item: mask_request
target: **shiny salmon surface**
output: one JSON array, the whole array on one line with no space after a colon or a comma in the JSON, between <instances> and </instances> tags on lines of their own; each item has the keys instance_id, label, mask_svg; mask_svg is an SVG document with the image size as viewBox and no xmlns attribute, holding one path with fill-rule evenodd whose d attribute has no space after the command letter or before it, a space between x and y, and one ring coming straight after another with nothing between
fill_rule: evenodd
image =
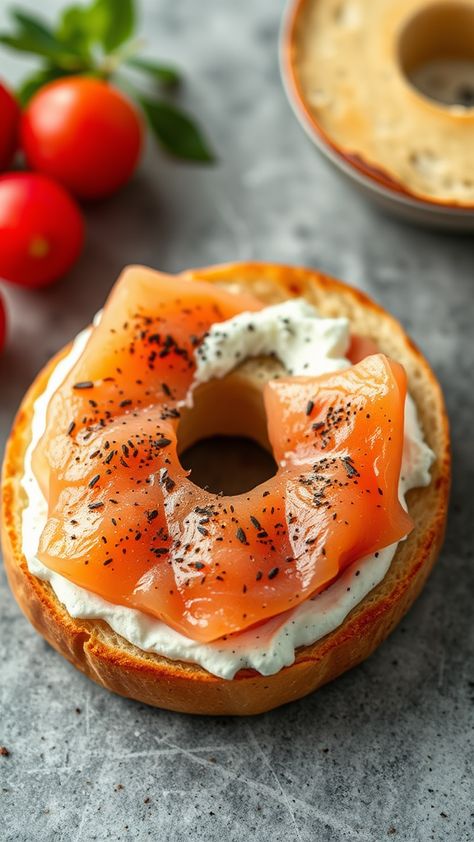
<instances>
[{"instance_id":1,"label":"shiny salmon surface","mask_svg":"<svg viewBox=\"0 0 474 842\"><path fill-rule=\"evenodd\" d=\"M127 271L115 289L81 359L56 394L50 406L47 430L35 453L35 472L48 493L49 515L40 543L39 558L50 568L109 601L146 611L194 640L210 641L259 623L294 606L328 586L347 565L400 539L411 530L411 520L398 501L398 482L401 464L406 383L402 367L381 355L372 355L344 371L319 377L286 377L266 383L264 397L270 441L279 467L276 476L247 493L227 498L194 486L177 457L178 404L190 387L194 370L193 351L211 324L263 305L251 297L232 295L210 283L185 281L138 268Z\"/></svg>"}]
</instances>

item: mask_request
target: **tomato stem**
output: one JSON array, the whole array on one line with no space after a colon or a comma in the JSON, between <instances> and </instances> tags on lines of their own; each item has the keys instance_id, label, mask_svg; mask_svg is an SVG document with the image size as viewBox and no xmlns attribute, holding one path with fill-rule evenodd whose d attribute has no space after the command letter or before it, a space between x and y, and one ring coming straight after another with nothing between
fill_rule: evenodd
<instances>
[{"instance_id":1,"label":"tomato stem","mask_svg":"<svg viewBox=\"0 0 474 842\"><path fill-rule=\"evenodd\" d=\"M121 64L141 51L146 43L143 38L136 38L127 42L122 46L113 52L105 56L103 60L97 67L97 71L103 78L108 79L115 74Z\"/></svg>"}]
</instances>

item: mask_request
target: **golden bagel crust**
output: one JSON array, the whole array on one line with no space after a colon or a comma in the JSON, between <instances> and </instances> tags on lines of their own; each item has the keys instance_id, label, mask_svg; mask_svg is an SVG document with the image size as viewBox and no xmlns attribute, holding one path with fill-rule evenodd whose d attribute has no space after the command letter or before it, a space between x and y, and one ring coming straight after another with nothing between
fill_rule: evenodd
<instances>
[{"instance_id":1,"label":"golden bagel crust","mask_svg":"<svg viewBox=\"0 0 474 842\"><path fill-rule=\"evenodd\" d=\"M113 632L105 621L73 619L59 602L50 585L30 574L22 550L22 512L28 500L21 486L25 452L30 439L34 401L41 394L55 365L68 348L52 359L32 384L19 410L6 448L2 484L2 537L4 561L10 585L23 612L47 641L72 663L99 684L119 694L156 706L187 713L249 715L263 712L306 695L367 658L397 625L421 590L439 552L444 536L450 481L450 454L448 422L440 386L424 358L394 318L362 293L314 270L261 263L240 263L186 271L184 277L209 281L236 291L244 288L269 304L300 294L316 305L323 316L348 316L352 331L375 339L381 350L403 363L407 371L410 391L415 401L427 441L436 455L430 486L409 492L408 503L416 528L405 542L401 543L384 580L356 607L336 630L312 645L298 648L294 664L269 677L248 669L241 670L232 681L219 678L197 665L173 660L138 649Z\"/></svg>"}]
</instances>

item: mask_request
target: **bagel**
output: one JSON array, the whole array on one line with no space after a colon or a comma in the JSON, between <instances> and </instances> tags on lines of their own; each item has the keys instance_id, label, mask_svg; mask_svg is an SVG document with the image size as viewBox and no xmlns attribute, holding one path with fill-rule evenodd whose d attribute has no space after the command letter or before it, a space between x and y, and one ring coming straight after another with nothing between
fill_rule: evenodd
<instances>
[{"instance_id":1,"label":"bagel","mask_svg":"<svg viewBox=\"0 0 474 842\"><path fill-rule=\"evenodd\" d=\"M409 389L417 408L426 439L435 455L430 485L408 492L408 509L416 528L398 547L385 577L348 615L339 627L315 643L298 648L294 663L267 677L251 669L241 669L231 680L218 677L197 664L171 659L139 649L114 632L104 620L74 619L55 595L51 585L31 574L23 553L22 514L28 502L22 483L26 450L31 439L31 426L35 401L41 395L55 367L69 349L62 350L38 376L22 402L6 448L2 484L2 540L6 570L13 593L26 616L53 647L96 682L114 692L159 707L196 714L229 714L248 715L262 712L306 695L368 657L402 618L422 588L440 550L444 533L450 482L450 456L448 423L441 390L428 364L395 319L362 293L317 271L260 263L243 263L186 271L181 277L190 281L207 281L234 293L249 293L268 305L296 296L307 298L324 317L347 317L353 332L373 340L382 352L403 364L407 374ZM246 377L258 384L272 376L272 361L256 360L245 362Z\"/></svg>"},{"instance_id":2,"label":"bagel","mask_svg":"<svg viewBox=\"0 0 474 842\"><path fill-rule=\"evenodd\" d=\"M431 0L362 0L352 3L335 0L295 0L291 5L284 45L285 73L299 113L310 131L344 163L382 187L425 203L452 208L472 209L474 202L474 185L471 152L474 135L474 112L471 101L472 71L466 76L472 54L472 31L474 23L474 2L469 0L460 3ZM466 95L466 103L451 100L452 91ZM435 82L441 101L433 98ZM443 91L451 93L443 103ZM430 78L431 97L426 90Z\"/></svg>"}]
</instances>

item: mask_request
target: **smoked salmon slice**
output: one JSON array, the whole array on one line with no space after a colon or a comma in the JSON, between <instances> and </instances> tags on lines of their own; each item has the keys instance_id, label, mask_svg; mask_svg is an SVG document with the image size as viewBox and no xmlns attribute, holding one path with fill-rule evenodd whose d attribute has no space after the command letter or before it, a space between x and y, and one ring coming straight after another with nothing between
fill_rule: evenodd
<instances>
[{"instance_id":1,"label":"smoked salmon slice","mask_svg":"<svg viewBox=\"0 0 474 842\"><path fill-rule=\"evenodd\" d=\"M184 280L178 276L171 276L140 266L130 266L122 273L106 302L99 325L94 330L80 359L53 397L48 410L47 434L43 437L34 455L33 466L43 492L48 497L49 473L60 470L73 442L83 442L92 436L99 426L106 427L116 416L159 403L173 405L185 397L193 378L195 368L194 351L211 325L231 318L241 312L260 310L264 305L251 295L230 293L216 285L205 282Z\"/></svg>"},{"instance_id":2,"label":"smoked salmon slice","mask_svg":"<svg viewBox=\"0 0 474 842\"><path fill-rule=\"evenodd\" d=\"M278 467L276 476L247 493L227 498L194 486L177 457L178 402L188 391L194 372L193 350L212 323L263 305L254 299L232 295L205 282L183 281L136 269L135 276L126 275L114 291L82 357L55 396L50 406L47 430L35 454L37 474L47 489L49 510L38 553L42 562L68 579L112 602L144 611L191 638L205 643L252 626L295 606L330 585L348 564L401 539L413 526L397 497L402 454L406 380L402 366L377 353L344 371L318 377L286 377L267 383L263 392L270 440Z\"/></svg>"}]
</instances>

